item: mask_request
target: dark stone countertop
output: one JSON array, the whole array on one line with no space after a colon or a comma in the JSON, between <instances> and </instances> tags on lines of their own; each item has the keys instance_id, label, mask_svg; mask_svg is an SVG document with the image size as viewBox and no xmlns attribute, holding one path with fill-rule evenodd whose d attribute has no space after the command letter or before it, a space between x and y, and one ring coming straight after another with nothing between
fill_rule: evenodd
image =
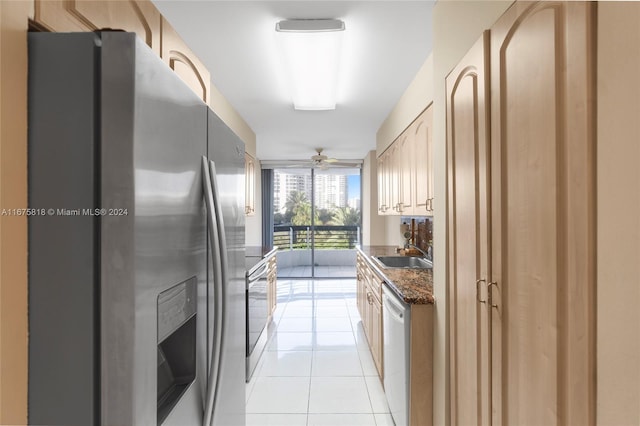
<instances>
[{"instance_id":1,"label":"dark stone countertop","mask_svg":"<svg viewBox=\"0 0 640 426\"><path fill-rule=\"evenodd\" d=\"M358 249L366 258L372 269L378 273L395 293L408 304L434 304L433 287L433 269L403 269L381 268L378 264L371 260L371 256L378 256L401 255L395 251L396 246L364 246Z\"/></svg>"}]
</instances>

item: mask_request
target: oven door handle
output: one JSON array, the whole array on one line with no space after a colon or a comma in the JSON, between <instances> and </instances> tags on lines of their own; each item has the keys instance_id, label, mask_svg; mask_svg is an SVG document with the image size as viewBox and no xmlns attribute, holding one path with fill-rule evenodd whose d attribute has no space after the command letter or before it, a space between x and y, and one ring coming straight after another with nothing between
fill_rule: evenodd
<instances>
[{"instance_id":1,"label":"oven door handle","mask_svg":"<svg viewBox=\"0 0 640 426\"><path fill-rule=\"evenodd\" d=\"M260 266L257 270L252 273L247 277L247 281L251 283L267 275L268 269L268 264L265 262L264 264Z\"/></svg>"}]
</instances>

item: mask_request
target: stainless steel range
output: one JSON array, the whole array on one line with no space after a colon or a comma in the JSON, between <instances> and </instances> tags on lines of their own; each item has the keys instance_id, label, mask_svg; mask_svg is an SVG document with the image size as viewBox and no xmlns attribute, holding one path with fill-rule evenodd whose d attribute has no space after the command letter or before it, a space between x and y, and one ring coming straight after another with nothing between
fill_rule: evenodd
<instances>
[{"instance_id":1,"label":"stainless steel range","mask_svg":"<svg viewBox=\"0 0 640 426\"><path fill-rule=\"evenodd\" d=\"M247 271L246 276L246 382L249 382L266 345L268 339L267 324L269 314L268 309L268 287L267 278L269 261L276 253L277 249L273 249L268 253L256 264Z\"/></svg>"}]
</instances>

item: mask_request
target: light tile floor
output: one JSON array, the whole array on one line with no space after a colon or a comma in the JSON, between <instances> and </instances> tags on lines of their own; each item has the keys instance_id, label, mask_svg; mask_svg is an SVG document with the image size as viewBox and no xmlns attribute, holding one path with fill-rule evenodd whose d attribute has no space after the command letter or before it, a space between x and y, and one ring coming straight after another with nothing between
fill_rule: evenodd
<instances>
[{"instance_id":1,"label":"light tile floor","mask_svg":"<svg viewBox=\"0 0 640 426\"><path fill-rule=\"evenodd\" d=\"M356 279L316 280L298 280L278 279L278 304L270 330L270 339L251 381L247 385L247 426L372 426L393 425L386 398L368 347L356 305Z\"/></svg>"}]
</instances>

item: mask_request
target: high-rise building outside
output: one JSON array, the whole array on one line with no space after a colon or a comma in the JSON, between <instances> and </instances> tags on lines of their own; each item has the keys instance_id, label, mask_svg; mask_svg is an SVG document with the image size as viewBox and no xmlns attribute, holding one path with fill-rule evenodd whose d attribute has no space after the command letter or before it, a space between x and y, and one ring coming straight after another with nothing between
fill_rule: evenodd
<instances>
[{"instance_id":1,"label":"high-rise building outside","mask_svg":"<svg viewBox=\"0 0 640 426\"><path fill-rule=\"evenodd\" d=\"M315 205L317 209L329 209L339 207L347 207L347 202L348 189L347 186L347 177L342 174L315 174Z\"/></svg>"},{"instance_id":2,"label":"high-rise building outside","mask_svg":"<svg viewBox=\"0 0 640 426\"><path fill-rule=\"evenodd\" d=\"M315 189L314 200L316 209L329 209L348 206L348 187L347 176L342 174L331 174L315 173ZM290 193L295 191L304 193L309 201L311 201L311 174L302 174L298 171L294 172L288 172L285 170L274 170L274 212L284 213L286 208L286 203Z\"/></svg>"}]
</instances>

